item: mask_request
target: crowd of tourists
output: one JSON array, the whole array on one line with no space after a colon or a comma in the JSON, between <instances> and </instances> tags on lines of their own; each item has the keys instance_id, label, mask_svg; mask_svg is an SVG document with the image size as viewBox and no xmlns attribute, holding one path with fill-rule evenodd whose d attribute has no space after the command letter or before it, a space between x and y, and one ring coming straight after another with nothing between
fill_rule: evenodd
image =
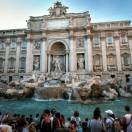
<instances>
[{"instance_id":1,"label":"crowd of tourists","mask_svg":"<svg viewBox=\"0 0 132 132\"><path fill-rule=\"evenodd\" d=\"M105 112L107 116L104 118L102 118L101 113L101 111L99 107L95 108L95 109L93 112L93 118L91 119L85 118L87 119L82 120L80 116L79 111L75 111L72 116L66 119L65 118L62 114L54 109L48 110L50 109L45 109L42 114L37 113L35 116L31 115L27 116L25 115L15 114L11 115L11 113L1 113L0 111L0 132L132 132L132 116L131 111L129 106L125 106L124 109L126 113L120 119L116 117L116 116L111 109L105 111Z\"/></svg>"}]
</instances>

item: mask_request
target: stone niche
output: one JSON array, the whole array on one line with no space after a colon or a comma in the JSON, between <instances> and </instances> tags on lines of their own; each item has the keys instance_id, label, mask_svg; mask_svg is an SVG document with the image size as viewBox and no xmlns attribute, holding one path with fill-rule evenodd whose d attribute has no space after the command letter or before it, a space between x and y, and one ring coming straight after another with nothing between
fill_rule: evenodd
<instances>
[{"instance_id":1,"label":"stone niche","mask_svg":"<svg viewBox=\"0 0 132 132\"><path fill-rule=\"evenodd\" d=\"M34 55L33 58L33 70L38 71L40 70L40 55Z\"/></svg>"},{"instance_id":2,"label":"stone niche","mask_svg":"<svg viewBox=\"0 0 132 132\"><path fill-rule=\"evenodd\" d=\"M80 71L84 71L85 69L85 62L84 53L78 53L77 56L77 70Z\"/></svg>"}]
</instances>

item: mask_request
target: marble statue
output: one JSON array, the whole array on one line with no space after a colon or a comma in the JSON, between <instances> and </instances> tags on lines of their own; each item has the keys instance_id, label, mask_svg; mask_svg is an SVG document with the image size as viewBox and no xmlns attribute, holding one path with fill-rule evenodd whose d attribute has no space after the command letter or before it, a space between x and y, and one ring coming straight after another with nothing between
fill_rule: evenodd
<instances>
[{"instance_id":1,"label":"marble statue","mask_svg":"<svg viewBox=\"0 0 132 132\"><path fill-rule=\"evenodd\" d=\"M78 69L84 69L84 56L82 55L81 54L78 58L77 62L78 64Z\"/></svg>"},{"instance_id":2,"label":"marble statue","mask_svg":"<svg viewBox=\"0 0 132 132\"><path fill-rule=\"evenodd\" d=\"M40 62L39 57L34 57L34 61L33 68L35 70L39 70L40 68Z\"/></svg>"},{"instance_id":3,"label":"marble statue","mask_svg":"<svg viewBox=\"0 0 132 132\"><path fill-rule=\"evenodd\" d=\"M54 6L49 8L48 11L49 9L49 13L51 17L54 16L58 16L65 15L67 11L68 7L62 5L61 2L57 1L58 2L54 3Z\"/></svg>"},{"instance_id":4,"label":"marble statue","mask_svg":"<svg viewBox=\"0 0 132 132\"><path fill-rule=\"evenodd\" d=\"M61 61L58 55L55 59L55 63L54 64L55 68L54 72L62 72L61 65Z\"/></svg>"}]
</instances>

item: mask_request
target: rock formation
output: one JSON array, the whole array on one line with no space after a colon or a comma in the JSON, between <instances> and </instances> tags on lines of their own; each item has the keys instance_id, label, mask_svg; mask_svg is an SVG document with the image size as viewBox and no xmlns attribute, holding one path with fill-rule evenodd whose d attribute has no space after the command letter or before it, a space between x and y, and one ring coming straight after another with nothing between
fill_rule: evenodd
<instances>
[{"instance_id":1,"label":"rock formation","mask_svg":"<svg viewBox=\"0 0 132 132\"><path fill-rule=\"evenodd\" d=\"M0 97L2 97L10 99L21 99L29 97L31 97L35 94L35 98L48 100L46 99L69 99L70 95L71 99L77 102L86 103L94 102L98 101L95 99L104 100L111 100L115 99L120 96L125 97L132 97L132 85L129 85L129 92L127 92L122 88L121 88L119 83L117 79L104 80L102 81L99 76L98 78L97 76L84 80L75 79L75 75L69 74L68 76L66 75L60 77L62 78L58 79L52 79L52 76L46 77L43 74L39 75L34 73L31 77L23 79L24 80L14 81L10 82L8 85L6 84L1 83L0 92ZM49 78L46 81L45 78ZM78 78L77 76L76 74L76 78Z\"/></svg>"}]
</instances>

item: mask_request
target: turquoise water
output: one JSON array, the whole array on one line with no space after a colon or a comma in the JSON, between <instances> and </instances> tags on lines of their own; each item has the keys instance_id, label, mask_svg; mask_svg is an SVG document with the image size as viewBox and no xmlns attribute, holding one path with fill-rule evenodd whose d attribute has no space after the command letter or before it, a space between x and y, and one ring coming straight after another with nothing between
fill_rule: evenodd
<instances>
[{"instance_id":1,"label":"turquoise water","mask_svg":"<svg viewBox=\"0 0 132 132\"><path fill-rule=\"evenodd\" d=\"M112 109L114 113L115 113L117 117L122 117L122 116L124 113L124 107L125 105L129 105L132 109L132 97L131 99L123 98L117 100L105 103L97 104L92 104L86 105L74 103L62 100L54 101L36 101L32 99L20 100L21 101L5 100L1 100L0 103L0 111L3 112L8 112L24 114L28 115L31 114L35 115L37 113L42 113L42 111L46 108L54 108L58 111L65 115L67 117L71 116L75 110L81 111L80 112L80 116L83 118L88 117L88 118L92 117L93 109L94 111L95 107L100 107L102 112L102 115L105 116L105 112L104 111L108 109Z\"/></svg>"}]
</instances>

